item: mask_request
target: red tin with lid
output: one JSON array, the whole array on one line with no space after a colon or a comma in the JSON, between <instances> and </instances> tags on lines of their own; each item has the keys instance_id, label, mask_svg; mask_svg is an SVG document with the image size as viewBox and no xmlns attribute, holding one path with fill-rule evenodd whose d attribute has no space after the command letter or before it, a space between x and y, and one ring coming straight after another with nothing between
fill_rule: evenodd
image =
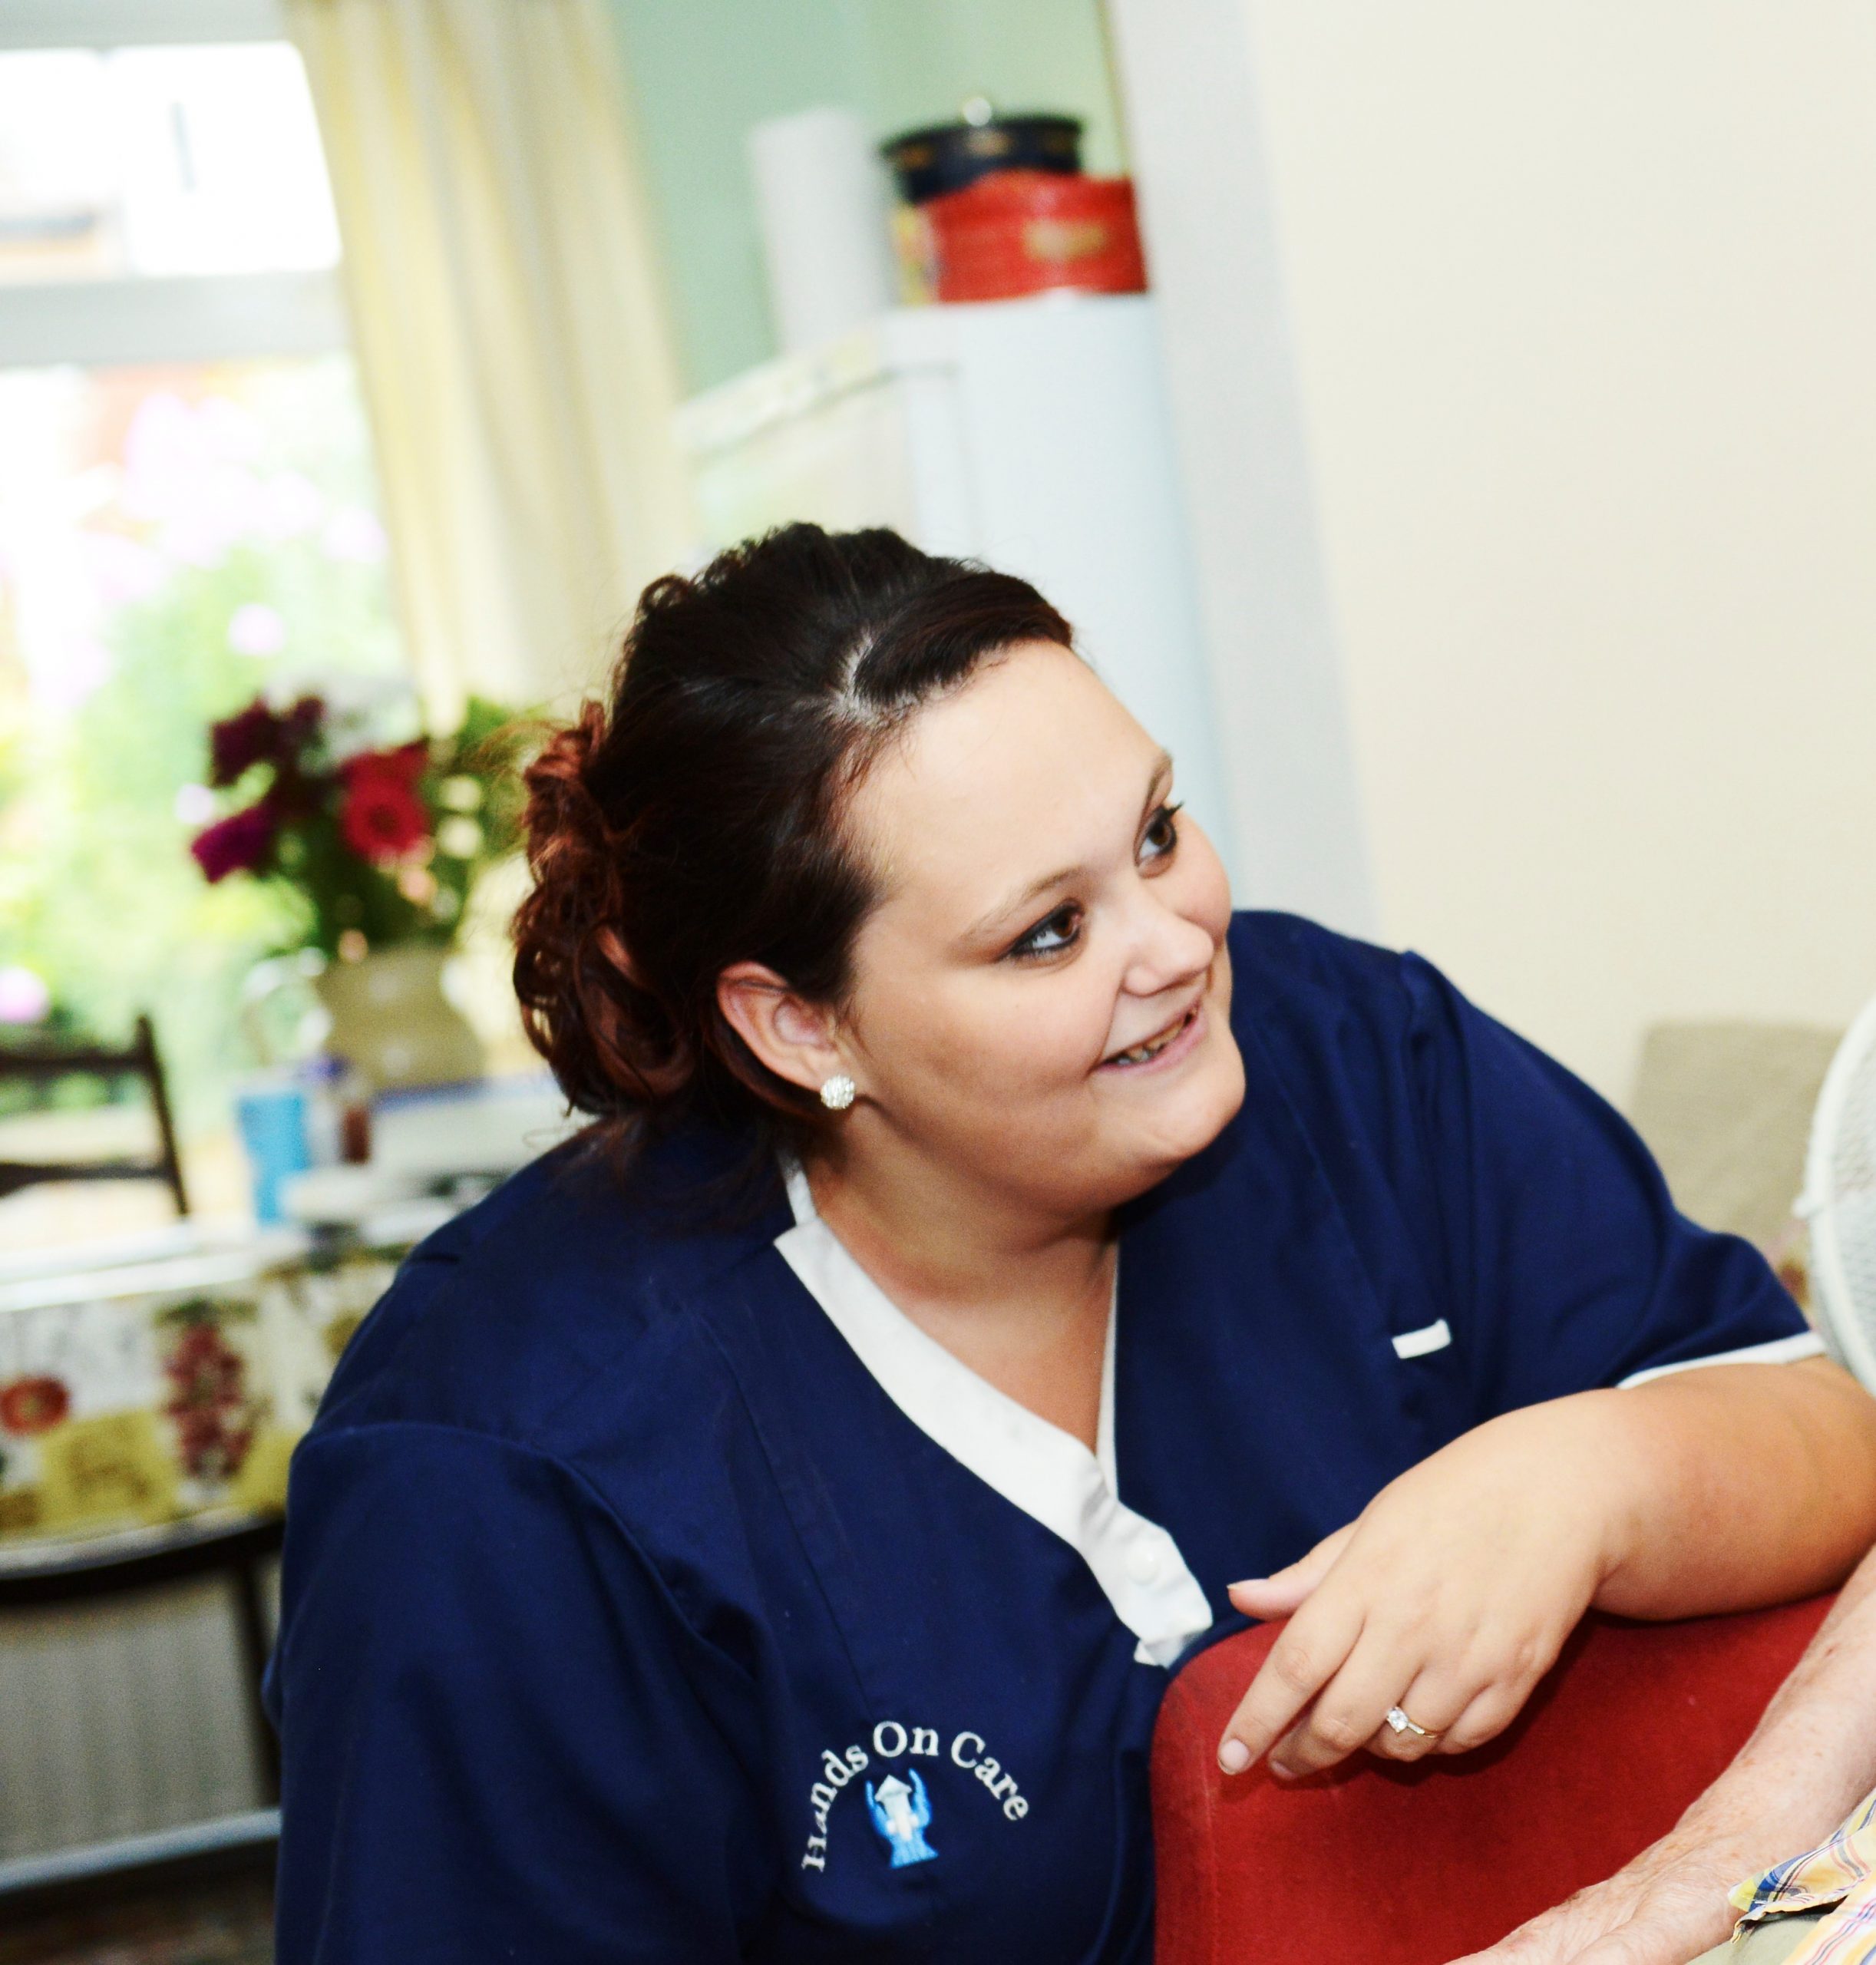
<instances>
[{"instance_id":1,"label":"red tin with lid","mask_svg":"<svg viewBox=\"0 0 1876 1965\"><path fill-rule=\"evenodd\" d=\"M941 302L973 302L1019 297L1058 288L1111 293L1143 291L1146 282L1131 183L1127 178L1095 178L1019 169L993 173L957 191L930 199L920 207L935 297Z\"/></svg>"}]
</instances>

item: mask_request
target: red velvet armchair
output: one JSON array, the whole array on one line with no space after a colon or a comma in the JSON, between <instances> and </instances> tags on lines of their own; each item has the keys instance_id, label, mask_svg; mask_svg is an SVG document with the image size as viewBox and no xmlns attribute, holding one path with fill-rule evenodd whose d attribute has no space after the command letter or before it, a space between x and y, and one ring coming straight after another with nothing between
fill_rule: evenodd
<instances>
[{"instance_id":1,"label":"red velvet armchair","mask_svg":"<svg viewBox=\"0 0 1876 1965\"><path fill-rule=\"evenodd\" d=\"M1157 1965L1439 1965L1493 1942L1528 1917L1613 1871L1660 1835L1728 1762L1813 1634L1832 1600L1822 1598L1772 1610L1662 1626L1587 1619L1512 1729L1477 1753L1392 1768L1369 1759L1296 1786L1280 1787L1260 1769L1229 1779L1216 1767L1217 1740L1275 1634L1256 1629L1214 1646L1181 1670L1168 1691L1156 1733L1153 1765L1159 1901Z\"/></svg>"}]
</instances>

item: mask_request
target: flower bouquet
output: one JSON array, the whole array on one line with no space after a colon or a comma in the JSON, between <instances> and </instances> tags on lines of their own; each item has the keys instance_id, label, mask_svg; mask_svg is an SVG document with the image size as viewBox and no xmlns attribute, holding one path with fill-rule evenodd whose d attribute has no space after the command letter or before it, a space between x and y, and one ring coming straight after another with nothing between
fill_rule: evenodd
<instances>
[{"instance_id":1,"label":"flower bouquet","mask_svg":"<svg viewBox=\"0 0 1876 1965\"><path fill-rule=\"evenodd\" d=\"M258 699L210 731L210 786L240 801L193 839L192 854L210 883L241 874L270 883L293 900L297 921L281 947L315 952L311 984L327 1019L326 1053L345 1061L367 1091L479 1077L486 1065L476 1032L450 996L444 960L463 925L477 879L517 847L525 794L519 768L527 741L526 728L497 705L473 697L456 732L385 745L358 715L333 710L320 696L303 695L281 708ZM285 973L276 973L251 999L257 1005Z\"/></svg>"},{"instance_id":2,"label":"flower bouquet","mask_svg":"<svg viewBox=\"0 0 1876 1965\"><path fill-rule=\"evenodd\" d=\"M448 736L424 736L387 748L368 748L321 697L307 695L279 709L260 698L211 728L209 784L243 801L194 837L190 850L210 883L243 874L289 890L303 908L303 943L341 963L355 963L372 952L413 945L445 947L454 939L477 878L517 847L523 798L519 770L526 735L508 712L481 698L471 698L462 725Z\"/></svg>"}]
</instances>

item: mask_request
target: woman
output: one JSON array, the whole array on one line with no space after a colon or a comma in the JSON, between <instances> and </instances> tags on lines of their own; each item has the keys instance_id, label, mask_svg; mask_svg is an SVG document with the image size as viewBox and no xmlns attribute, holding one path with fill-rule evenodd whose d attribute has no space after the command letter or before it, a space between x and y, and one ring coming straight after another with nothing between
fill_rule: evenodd
<instances>
[{"instance_id":1,"label":"woman","mask_svg":"<svg viewBox=\"0 0 1876 1965\"><path fill-rule=\"evenodd\" d=\"M280 1957L295 1960L1146 1960L1151 1946L1146 1749L1168 1670L1195 1644L1250 1617L1295 1613L1220 1751L1303 1772L1351 1752L1463 1751L1506 1723L1587 1605L1660 1617L1779 1598L1835 1580L1876 1532L1876 1423L1749 1248L1679 1220L1634 1135L1576 1081L1470 1007L1433 969L1282 916L1233 916L1219 860L1175 801L1170 762L1072 652L1068 624L1020 580L920 554L893 535L793 527L647 590L607 708L589 707L531 772L533 892L517 919L517 985L535 1039L594 1134L533 1167L421 1248L352 1346L295 1467L274 1696L286 1745Z\"/></svg>"}]
</instances>

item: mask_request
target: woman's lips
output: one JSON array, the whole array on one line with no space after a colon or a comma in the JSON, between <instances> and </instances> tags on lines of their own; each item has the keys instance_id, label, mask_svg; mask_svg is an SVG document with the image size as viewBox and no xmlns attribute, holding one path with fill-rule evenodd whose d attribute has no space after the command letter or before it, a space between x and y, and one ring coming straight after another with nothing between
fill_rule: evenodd
<instances>
[{"instance_id":1,"label":"woman's lips","mask_svg":"<svg viewBox=\"0 0 1876 1965\"><path fill-rule=\"evenodd\" d=\"M1204 1007L1202 999L1143 1043L1103 1060L1098 1069L1135 1074L1166 1067L1194 1049L1204 1035Z\"/></svg>"}]
</instances>

